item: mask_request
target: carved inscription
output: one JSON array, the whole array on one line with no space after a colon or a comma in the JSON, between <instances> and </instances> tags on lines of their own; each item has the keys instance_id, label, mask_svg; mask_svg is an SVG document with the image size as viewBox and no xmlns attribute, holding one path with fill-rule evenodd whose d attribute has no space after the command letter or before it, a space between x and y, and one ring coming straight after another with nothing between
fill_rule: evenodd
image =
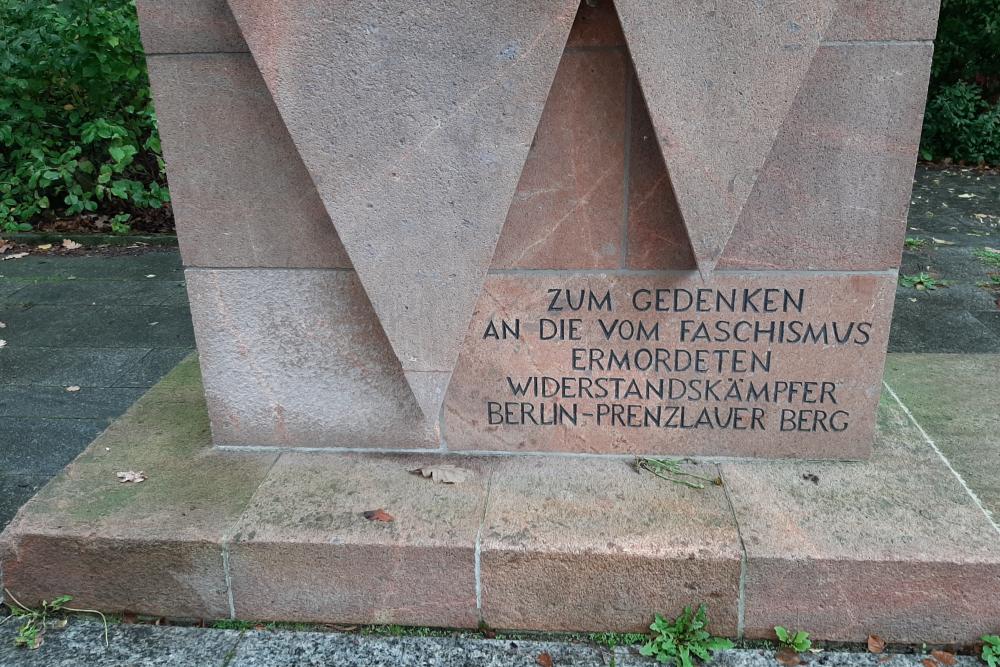
<instances>
[{"instance_id":1,"label":"carved inscription","mask_svg":"<svg viewBox=\"0 0 1000 667\"><path fill-rule=\"evenodd\" d=\"M740 454L739 437L747 455L794 435L795 446L812 438L845 440L855 429L862 441L870 435L876 391L871 390L884 353L883 312L875 306L885 289L874 277L841 285L813 279L806 284L760 284L738 277L710 287L688 280L609 276L605 279L529 280L501 279L488 293L492 308L481 302L456 380L460 392L465 385L464 374L477 368L481 371L475 399L448 400L449 417L461 416L459 448L491 449L466 443L472 425L512 449L655 450ZM561 432L559 436L546 436L545 430Z\"/></svg>"}]
</instances>

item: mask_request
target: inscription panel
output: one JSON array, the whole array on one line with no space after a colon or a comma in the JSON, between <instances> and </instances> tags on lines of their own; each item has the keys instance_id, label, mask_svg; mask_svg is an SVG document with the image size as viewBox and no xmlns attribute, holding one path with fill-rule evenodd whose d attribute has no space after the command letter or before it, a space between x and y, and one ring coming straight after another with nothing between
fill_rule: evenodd
<instances>
[{"instance_id":1,"label":"inscription panel","mask_svg":"<svg viewBox=\"0 0 1000 667\"><path fill-rule=\"evenodd\" d=\"M717 273L707 282L690 273L490 275L481 297L445 401L444 438L453 450L566 451L613 454L708 455L858 459L870 454L895 281L891 273Z\"/></svg>"}]
</instances>

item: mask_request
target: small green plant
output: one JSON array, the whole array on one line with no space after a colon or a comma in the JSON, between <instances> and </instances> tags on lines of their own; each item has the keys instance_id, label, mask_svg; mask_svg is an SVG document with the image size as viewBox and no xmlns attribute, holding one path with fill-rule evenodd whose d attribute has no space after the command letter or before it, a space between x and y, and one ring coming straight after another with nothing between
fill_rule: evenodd
<instances>
[{"instance_id":1,"label":"small green plant","mask_svg":"<svg viewBox=\"0 0 1000 667\"><path fill-rule=\"evenodd\" d=\"M127 235L131 230L131 226L127 222L131 219L131 215L127 213L120 213L111 218L110 224L111 224L112 233L118 235Z\"/></svg>"},{"instance_id":2,"label":"small green plant","mask_svg":"<svg viewBox=\"0 0 1000 667\"><path fill-rule=\"evenodd\" d=\"M637 457L634 464L637 472L645 470L662 479L694 489L704 489L706 483L722 486L721 478L709 478L685 471L681 467L681 462L673 459L658 459Z\"/></svg>"},{"instance_id":3,"label":"small green plant","mask_svg":"<svg viewBox=\"0 0 1000 667\"><path fill-rule=\"evenodd\" d=\"M253 622L235 619L220 619L222 620L217 620L212 623L212 628L219 630L232 630L247 631L253 629L257 624Z\"/></svg>"},{"instance_id":4,"label":"small green plant","mask_svg":"<svg viewBox=\"0 0 1000 667\"><path fill-rule=\"evenodd\" d=\"M712 636L708 629L707 607L702 604L695 613L689 605L675 620L669 621L657 614L653 623L649 626L654 634L650 640L640 648L640 654L649 657L654 657L658 662L665 663L672 661L680 667L693 667L695 658L705 661L711 659L711 653L732 648L733 644L730 640Z\"/></svg>"},{"instance_id":5,"label":"small green plant","mask_svg":"<svg viewBox=\"0 0 1000 667\"><path fill-rule=\"evenodd\" d=\"M588 636L589 640L598 645L606 648L611 653L610 658L609 667L615 667L616 663L614 650L619 646L630 646L642 643L647 639L647 635L636 633L621 633L605 632L603 633L593 633Z\"/></svg>"},{"instance_id":6,"label":"small green plant","mask_svg":"<svg viewBox=\"0 0 1000 667\"><path fill-rule=\"evenodd\" d=\"M11 616L22 621L14 641L15 645L32 649L37 649L42 645L46 630L57 621L52 617L60 615L64 612L71 612L95 614L101 617L104 624L104 635L105 645L109 646L108 623L104 614L96 610L72 608L66 605L72 600L72 596L64 595L54 598L51 602L43 600L39 608L33 609L21 604L8 589L3 589L9 599L8 606L11 611ZM63 625L66 619L62 619Z\"/></svg>"},{"instance_id":7,"label":"small green plant","mask_svg":"<svg viewBox=\"0 0 1000 667\"><path fill-rule=\"evenodd\" d=\"M917 237L906 237L904 242L906 249L915 251L924 249L926 247L927 243L926 239L921 238Z\"/></svg>"},{"instance_id":8,"label":"small green plant","mask_svg":"<svg viewBox=\"0 0 1000 667\"><path fill-rule=\"evenodd\" d=\"M996 635L985 635L980 638L984 643L981 655L982 660L990 667L998 667L1000 664L1000 636Z\"/></svg>"},{"instance_id":9,"label":"small green plant","mask_svg":"<svg viewBox=\"0 0 1000 667\"><path fill-rule=\"evenodd\" d=\"M927 272L923 272L913 275L901 275L899 279L900 285L922 291L930 291L938 289L940 287L946 287L950 284L948 281L936 279Z\"/></svg>"},{"instance_id":10,"label":"small green plant","mask_svg":"<svg viewBox=\"0 0 1000 667\"><path fill-rule=\"evenodd\" d=\"M781 626L775 626L774 630L781 647L788 648L800 653L809 650L812 646L808 632L802 631L793 632Z\"/></svg>"},{"instance_id":11,"label":"small green plant","mask_svg":"<svg viewBox=\"0 0 1000 667\"><path fill-rule=\"evenodd\" d=\"M993 267L1000 268L1000 251L991 248L973 249L973 255L986 265Z\"/></svg>"}]
</instances>

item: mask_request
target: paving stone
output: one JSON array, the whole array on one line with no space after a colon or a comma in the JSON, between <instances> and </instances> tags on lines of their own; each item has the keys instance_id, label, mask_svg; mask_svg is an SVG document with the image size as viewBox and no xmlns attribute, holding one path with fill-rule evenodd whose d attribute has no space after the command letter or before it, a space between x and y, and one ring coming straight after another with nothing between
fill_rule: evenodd
<instances>
[{"instance_id":1,"label":"paving stone","mask_svg":"<svg viewBox=\"0 0 1000 667\"><path fill-rule=\"evenodd\" d=\"M0 385L12 384L23 385L102 387L114 386L116 381L131 367L150 353L149 348L108 348L16 347L10 346L0 352Z\"/></svg>"},{"instance_id":2,"label":"paving stone","mask_svg":"<svg viewBox=\"0 0 1000 667\"><path fill-rule=\"evenodd\" d=\"M475 542L485 502L490 460L463 459L461 466L475 473L473 478L460 484L439 484L408 471L439 462L436 456L406 455L377 456L354 454L336 455L282 454L234 529L229 560L237 617L317 621L334 618L347 623L431 624L449 627L475 627L479 620L476 607ZM365 519L364 512L383 508L395 519L388 523Z\"/></svg>"},{"instance_id":3,"label":"paving stone","mask_svg":"<svg viewBox=\"0 0 1000 667\"><path fill-rule=\"evenodd\" d=\"M7 278L0 278L0 300L8 301L21 289L26 286L27 283Z\"/></svg>"},{"instance_id":4,"label":"paving stone","mask_svg":"<svg viewBox=\"0 0 1000 667\"><path fill-rule=\"evenodd\" d=\"M426 424L354 272L311 270L190 270L188 276L192 313L198 324L198 345L216 444L321 447L439 448L438 424Z\"/></svg>"},{"instance_id":5,"label":"paving stone","mask_svg":"<svg viewBox=\"0 0 1000 667\"><path fill-rule=\"evenodd\" d=\"M276 457L262 453L237 456L211 453L206 409L194 393L175 390L179 382L198 389L196 360L192 358L143 398L34 498L8 527L4 535L3 582L24 604L35 605L39 599L70 593L80 607L187 618L224 618L230 613L222 556L222 537L241 512ZM148 480L140 484L121 484L115 473L129 470L146 472Z\"/></svg>"},{"instance_id":6,"label":"paving stone","mask_svg":"<svg viewBox=\"0 0 1000 667\"><path fill-rule=\"evenodd\" d=\"M997 408L998 400L996 382L1000 374L1000 355L910 354L891 354L887 359L886 380L952 465L995 517L1000 518L1000 481L995 473L1000 465L1000 413Z\"/></svg>"},{"instance_id":7,"label":"paving stone","mask_svg":"<svg viewBox=\"0 0 1000 667\"><path fill-rule=\"evenodd\" d=\"M0 278L40 278L46 280L73 278L80 279L143 280L183 281L183 270L178 252L174 249L143 253L142 255L126 255L108 256L96 255L74 256L57 256L33 255L13 261L7 261L0 264Z\"/></svg>"},{"instance_id":8,"label":"paving stone","mask_svg":"<svg viewBox=\"0 0 1000 667\"><path fill-rule=\"evenodd\" d=\"M6 298L7 303L54 304L76 305L112 304L159 305L175 298L177 294L184 292L183 282L175 281L151 280L75 280L41 281L26 285L14 294Z\"/></svg>"},{"instance_id":9,"label":"paving stone","mask_svg":"<svg viewBox=\"0 0 1000 667\"><path fill-rule=\"evenodd\" d=\"M10 418L0 418L0 431L4 436L0 441L0 472L19 474L55 474L67 464L110 423L108 419L62 419Z\"/></svg>"},{"instance_id":10,"label":"paving stone","mask_svg":"<svg viewBox=\"0 0 1000 667\"><path fill-rule=\"evenodd\" d=\"M146 54L208 52L244 52L248 50L225 0L138 0L136 4L144 49Z\"/></svg>"},{"instance_id":11,"label":"paving stone","mask_svg":"<svg viewBox=\"0 0 1000 667\"><path fill-rule=\"evenodd\" d=\"M566 51L556 75L493 257L492 268L582 268L618 268L621 260L626 112L626 84L629 70L627 54L621 50Z\"/></svg>"},{"instance_id":12,"label":"paving stone","mask_svg":"<svg viewBox=\"0 0 1000 667\"><path fill-rule=\"evenodd\" d=\"M122 387L149 387L155 384L172 369L192 353L192 348L161 348L151 350L140 358L133 360L113 382L113 386Z\"/></svg>"},{"instance_id":13,"label":"paving stone","mask_svg":"<svg viewBox=\"0 0 1000 667\"><path fill-rule=\"evenodd\" d=\"M225 667L228 659L240 640L240 632L186 627L114 624L109 626L108 647L104 643L104 626L98 621L71 618L65 628L47 630L42 647L36 650L28 650L12 645L16 627L12 622L0 627L0 664L11 667L78 667L83 664L92 667L171 667L181 665L193 667Z\"/></svg>"},{"instance_id":14,"label":"paving stone","mask_svg":"<svg viewBox=\"0 0 1000 667\"><path fill-rule=\"evenodd\" d=\"M708 8L685 1L616 0L615 4L691 243L697 264L704 271L711 271L721 255L785 119L807 75L819 41L835 10L833 0L801 0L795 3L759 4L728 3Z\"/></svg>"},{"instance_id":15,"label":"paving stone","mask_svg":"<svg viewBox=\"0 0 1000 667\"><path fill-rule=\"evenodd\" d=\"M770 637L774 626L794 622L795 627L808 628L813 635L861 642L872 632L893 642L928 643L970 641L1000 626L1000 610L993 602L1000 593L1000 533L891 398L883 396L878 440L870 463L851 466L815 462L723 463L723 476L740 526L747 559L745 583L745 625L747 637Z\"/></svg>"},{"instance_id":16,"label":"paving stone","mask_svg":"<svg viewBox=\"0 0 1000 667\"><path fill-rule=\"evenodd\" d=\"M889 352L896 352L1000 353L1000 337L984 323L967 311L954 309L948 305L933 304L919 297L910 297L906 291L901 298L897 297L889 340ZM918 298L915 303L909 298Z\"/></svg>"},{"instance_id":17,"label":"paving stone","mask_svg":"<svg viewBox=\"0 0 1000 667\"><path fill-rule=\"evenodd\" d=\"M993 310L984 312L981 311L972 313L975 318L990 329L996 337L1000 338L1000 311Z\"/></svg>"},{"instance_id":18,"label":"paving stone","mask_svg":"<svg viewBox=\"0 0 1000 667\"><path fill-rule=\"evenodd\" d=\"M836 13L823 37L827 40L934 40L936 33L940 0L838 0Z\"/></svg>"},{"instance_id":19,"label":"paving stone","mask_svg":"<svg viewBox=\"0 0 1000 667\"><path fill-rule=\"evenodd\" d=\"M702 490L691 489L648 474L639 475L628 461L554 458L501 458L496 461L490 486L490 496L481 536L482 610L485 623L499 629L645 631L652 609L673 617L686 605L704 601L712 610L713 629L722 634L735 634L737 626L741 554L738 533L723 489L710 483ZM689 469L710 479L718 475L714 465Z\"/></svg>"},{"instance_id":20,"label":"paving stone","mask_svg":"<svg viewBox=\"0 0 1000 667\"><path fill-rule=\"evenodd\" d=\"M171 176L171 194L181 252L187 265L215 267L350 267L350 263L325 208L299 156L250 53L154 56L149 59L149 71L161 128L162 141ZM198 117L199 123L185 122L189 117Z\"/></svg>"},{"instance_id":21,"label":"paving stone","mask_svg":"<svg viewBox=\"0 0 1000 667\"><path fill-rule=\"evenodd\" d=\"M304 0L273 5L246 0L229 0L234 15L368 295L405 374L436 372L438 382L410 382L428 422L437 422L445 381L453 369L479 292L579 4L578 0L538 3L531 0L505 0L499 3L470 3L458 0L421 6L405 0L369 0L318 7ZM366 25L374 38L349 38ZM315 66L323 62L337 62L337 67Z\"/></svg>"},{"instance_id":22,"label":"paving stone","mask_svg":"<svg viewBox=\"0 0 1000 667\"><path fill-rule=\"evenodd\" d=\"M34 475L8 474L0 472L0 532L7 525L14 516L19 508L43 486L50 477L46 475Z\"/></svg>"},{"instance_id":23,"label":"paving stone","mask_svg":"<svg viewBox=\"0 0 1000 667\"><path fill-rule=\"evenodd\" d=\"M0 320L8 325L4 332L9 345L21 347L87 347L96 348L119 347L192 347L195 341L187 307L169 306L102 305L68 308L58 305L39 305L28 307L17 305L0 306Z\"/></svg>"},{"instance_id":24,"label":"paving stone","mask_svg":"<svg viewBox=\"0 0 1000 667\"><path fill-rule=\"evenodd\" d=\"M12 385L4 388L4 400L0 407L0 417L33 417L40 418L75 419L88 418L110 420L121 414L144 393L142 389L130 388L85 387L75 392L68 392L65 387Z\"/></svg>"}]
</instances>

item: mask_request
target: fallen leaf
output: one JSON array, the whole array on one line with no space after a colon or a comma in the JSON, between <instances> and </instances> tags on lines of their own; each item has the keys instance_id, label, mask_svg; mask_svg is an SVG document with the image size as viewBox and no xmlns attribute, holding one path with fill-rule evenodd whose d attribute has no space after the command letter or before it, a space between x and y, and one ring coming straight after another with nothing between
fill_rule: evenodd
<instances>
[{"instance_id":1,"label":"fallen leaf","mask_svg":"<svg viewBox=\"0 0 1000 667\"><path fill-rule=\"evenodd\" d=\"M972 193L964 193L958 195L958 198L967 199L976 198L974 197L978 196Z\"/></svg>"},{"instance_id":2,"label":"fallen leaf","mask_svg":"<svg viewBox=\"0 0 1000 667\"><path fill-rule=\"evenodd\" d=\"M939 663L935 660L931 658L925 658L921 660L921 664L925 667L940 667Z\"/></svg>"},{"instance_id":3,"label":"fallen leaf","mask_svg":"<svg viewBox=\"0 0 1000 667\"><path fill-rule=\"evenodd\" d=\"M121 483L141 483L147 479L143 471L127 471L125 472L118 472L117 477Z\"/></svg>"},{"instance_id":4,"label":"fallen leaf","mask_svg":"<svg viewBox=\"0 0 1000 667\"><path fill-rule=\"evenodd\" d=\"M989 247L984 247L984 251L991 254L1000 254L1000 250Z\"/></svg>"},{"instance_id":5,"label":"fallen leaf","mask_svg":"<svg viewBox=\"0 0 1000 667\"><path fill-rule=\"evenodd\" d=\"M83 245L70 239L63 239L61 244L64 249L71 250L75 250L83 247Z\"/></svg>"},{"instance_id":6,"label":"fallen leaf","mask_svg":"<svg viewBox=\"0 0 1000 667\"><path fill-rule=\"evenodd\" d=\"M47 251L52 249L53 245L53 244L49 243L47 244L43 244L36 246L36 249L42 251Z\"/></svg>"},{"instance_id":7,"label":"fallen leaf","mask_svg":"<svg viewBox=\"0 0 1000 667\"><path fill-rule=\"evenodd\" d=\"M442 465L428 466L410 470L411 473L421 475L426 478L430 478L435 482L446 484L452 484L464 482L476 475L473 471L449 464Z\"/></svg>"},{"instance_id":8,"label":"fallen leaf","mask_svg":"<svg viewBox=\"0 0 1000 667\"><path fill-rule=\"evenodd\" d=\"M787 667L795 667L801 664L801 659L798 653L792 647L783 647L775 653L776 660Z\"/></svg>"},{"instance_id":9,"label":"fallen leaf","mask_svg":"<svg viewBox=\"0 0 1000 667\"><path fill-rule=\"evenodd\" d=\"M941 650L934 650L931 654L937 661L946 666L950 667L956 664L957 660L956 656L949 652Z\"/></svg>"},{"instance_id":10,"label":"fallen leaf","mask_svg":"<svg viewBox=\"0 0 1000 667\"><path fill-rule=\"evenodd\" d=\"M363 512L363 514L366 519L370 521L386 522L390 522L394 521L394 517L386 512L385 510L380 508L375 510Z\"/></svg>"},{"instance_id":11,"label":"fallen leaf","mask_svg":"<svg viewBox=\"0 0 1000 667\"><path fill-rule=\"evenodd\" d=\"M886 645L884 640L877 635L869 635L867 642L867 646L869 651L874 654L878 654L883 652Z\"/></svg>"},{"instance_id":12,"label":"fallen leaf","mask_svg":"<svg viewBox=\"0 0 1000 667\"><path fill-rule=\"evenodd\" d=\"M148 278L155 278L156 276L156 274L149 274L144 277Z\"/></svg>"},{"instance_id":13,"label":"fallen leaf","mask_svg":"<svg viewBox=\"0 0 1000 667\"><path fill-rule=\"evenodd\" d=\"M7 344L7 341L2 339L0 339L0 349L4 348Z\"/></svg>"},{"instance_id":14,"label":"fallen leaf","mask_svg":"<svg viewBox=\"0 0 1000 667\"><path fill-rule=\"evenodd\" d=\"M9 249L13 247L13 244L8 241L4 239L0 238L0 253L6 252Z\"/></svg>"},{"instance_id":15,"label":"fallen leaf","mask_svg":"<svg viewBox=\"0 0 1000 667\"><path fill-rule=\"evenodd\" d=\"M548 652L543 652L538 655L536 659L536 663L542 667L553 667L553 660L551 656Z\"/></svg>"},{"instance_id":16,"label":"fallen leaf","mask_svg":"<svg viewBox=\"0 0 1000 667\"><path fill-rule=\"evenodd\" d=\"M19 259L27 256L30 254L27 252L22 252L20 253L15 253L13 254L0 256L0 260L4 261L14 259Z\"/></svg>"},{"instance_id":17,"label":"fallen leaf","mask_svg":"<svg viewBox=\"0 0 1000 667\"><path fill-rule=\"evenodd\" d=\"M957 244L955 242L944 240L933 237L931 237L933 242L936 244L941 245L948 245L948 246Z\"/></svg>"},{"instance_id":18,"label":"fallen leaf","mask_svg":"<svg viewBox=\"0 0 1000 667\"><path fill-rule=\"evenodd\" d=\"M0 321L0 329L2 329L6 328L7 325L4 322Z\"/></svg>"},{"instance_id":19,"label":"fallen leaf","mask_svg":"<svg viewBox=\"0 0 1000 667\"><path fill-rule=\"evenodd\" d=\"M82 389L80 388L82 387L74 385L72 386L68 386L66 389L67 392L78 392Z\"/></svg>"}]
</instances>

